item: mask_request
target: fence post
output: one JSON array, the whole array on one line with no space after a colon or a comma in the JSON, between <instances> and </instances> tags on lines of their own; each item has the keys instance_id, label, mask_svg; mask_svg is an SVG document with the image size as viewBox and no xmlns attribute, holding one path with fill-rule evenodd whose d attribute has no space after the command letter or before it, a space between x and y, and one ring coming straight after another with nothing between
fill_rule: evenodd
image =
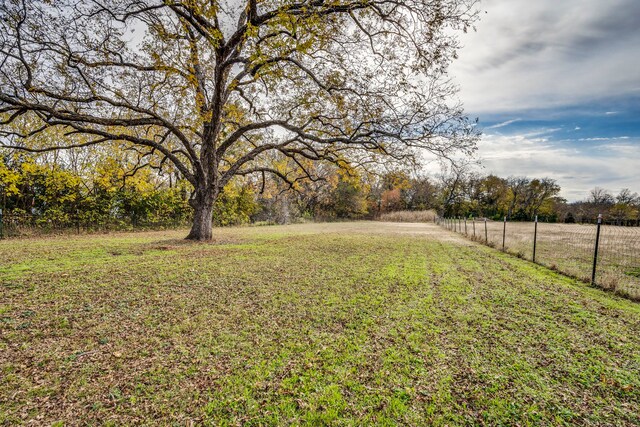
<instances>
[{"instance_id":1,"label":"fence post","mask_svg":"<svg viewBox=\"0 0 640 427\"><path fill-rule=\"evenodd\" d=\"M464 221L465 232L465 236L468 235L467 228L467 220L466 215Z\"/></svg>"},{"instance_id":2,"label":"fence post","mask_svg":"<svg viewBox=\"0 0 640 427\"><path fill-rule=\"evenodd\" d=\"M485 216L484 221L485 238L485 243L489 244L488 243L488 238L487 223L487 219Z\"/></svg>"},{"instance_id":3,"label":"fence post","mask_svg":"<svg viewBox=\"0 0 640 427\"><path fill-rule=\"evenodd\" d=\"M75 216L76 228L77 234L80 234L80 220L79 211L80 210L76 209L76 218Z\"/></svg>"},{"instance_id":4,"label":"fence post","mask_svg":"<svg viewBox=\"0 0 640 427\"><path fill-rule=\"evenodd\" d=\"M472 217L473 232L473 236L475 239L476 235L475 222L475 217Z\"/></svg>"},{"instance_id":5,"label":"fence post","mask_svg":"<svg viewBox=\"0 0 640 427\"><path fill-rule=\"evenodd\" d=\"M504 217L503 228L503 233L502 246L502 250L505 251L506 232L506 230L507 216Z\"/></svg>"},{"instance_id":6,"label":"fence post","mask_svg":"<svg viewBox=\"0 0 640 427\"><path fill-rule=\"evenodd\" d=\"M594 254L591 283L594 287L596 284L596 271L597 267L598 253L600 237L602 221L603 217L602 214L598 214L597 224L596 237Z\"/></svg>"},{"instance_id":7,"label":"fence post","mask_svg":"<svg viewBox=\"0 0 640 427\"><path fill-rule=\"evenodd\" d=\"M538 219L538 215L536 215L535 218L534 230L533 249L532 262L536 263L536 259L537 239Z\"/></svg>"},{"instance_id":8,"label":"fence post","mask_svg":"<svg viewBox=\"0 0 640 427\"><path fill-rule=\"evenodd\" d=\"M2 239L4 238L3 221L3 212L1 208L0 211L0 239Z\"/></svg>"}]
</instances>

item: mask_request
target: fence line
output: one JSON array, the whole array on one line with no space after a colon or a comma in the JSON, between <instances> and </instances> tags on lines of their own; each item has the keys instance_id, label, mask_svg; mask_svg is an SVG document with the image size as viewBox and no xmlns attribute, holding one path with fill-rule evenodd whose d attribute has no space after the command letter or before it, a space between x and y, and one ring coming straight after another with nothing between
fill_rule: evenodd
<instances>
[{"instance_id":1,"label":"fence line","mask_svg":"<svg viewBox=\"0 0 640 427\"><path fill-rule=\"evenodd\" d=\"M501 221L492 221L485 218L438 218L436 222L447 229L464 235L474 240L550 268L592 284L615 292L635 300L640 300L640 228L607 224L600 215L596 224L563 224L539 222L537 216L533 222L508 221L506 217ZM458 226L463 219L465 225L472 223L470 227Z\"/></svg>"}]
</instances>

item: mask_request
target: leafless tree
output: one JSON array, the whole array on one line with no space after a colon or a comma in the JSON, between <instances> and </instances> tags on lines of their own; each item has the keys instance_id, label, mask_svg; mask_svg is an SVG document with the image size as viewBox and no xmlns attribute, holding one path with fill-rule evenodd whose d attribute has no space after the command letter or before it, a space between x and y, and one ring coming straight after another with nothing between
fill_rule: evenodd
<instances>
[{"instance_id":1,"label":"leafless tree","mask_svg":"<svg viewBox=\"0 0 640 427\"><path fill-rule=\"evenodd\" d=\"M615 200L612 194L608 190L598 187L594 187L590 192L587 201L589 203L596 207L607 207L614 204Z\"/></svg>"},{"instance_id":2,"label":"leafless tree","mask_svg":"<svg viewBox=\"0 0 640 427\"><path fill-rule=\"evenodd\" d=\"M640 205L640 196L635 192L631 192L631 190L627 188L623 188L620 192L616 197L615 200L617 204L625 205L636 206Z\"/></svg>"}]
</instances>

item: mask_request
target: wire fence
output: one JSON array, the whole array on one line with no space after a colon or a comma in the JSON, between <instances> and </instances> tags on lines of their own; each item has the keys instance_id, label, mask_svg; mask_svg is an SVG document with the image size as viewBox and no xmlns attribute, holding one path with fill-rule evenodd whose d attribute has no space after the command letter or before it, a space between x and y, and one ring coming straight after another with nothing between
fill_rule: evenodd
<instances>
[{"instance_id":1,"label":"wire fence","mask_svg":"<svg viewBox=\"0 0 640 427\"><path fill-rule=\"evenodd\" d=\"M438 218L437 222L442 226L477 241L561 272L568 275L620 294L635 300L640 300L640 227L623 226L603 223L601 218L597 224L566 224L535 222L494 221L474 218Z\"/></svg>"},{"instance_id":2,"label":"wire fence","mask_svg":"<svg viewBox=\"0 0 640 427\"><path fill-rule=\"evenodd\" d=\"M2 214L0 209L0 239L58 234L82 234L108 232L115 231L153 230L172 229L191 225L183 219L146 220L142 221L127 217L121 218L86 218L76 215L70 215L60 219L46 219L37 215L23 214Z\"/></svg>"}]
</instances>

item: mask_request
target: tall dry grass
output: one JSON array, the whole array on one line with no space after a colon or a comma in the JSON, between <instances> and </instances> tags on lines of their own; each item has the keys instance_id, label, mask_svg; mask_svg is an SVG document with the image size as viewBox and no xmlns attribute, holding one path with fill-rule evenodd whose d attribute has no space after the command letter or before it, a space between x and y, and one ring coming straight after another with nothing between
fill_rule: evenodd
<instances>
[{"instance_id":1,"label":"tall dry grass","mask_svg":"<svg viewBox=\"0 0 640 427\"><path fill-rule=\"evenodd\" d=\"M380 215L379 220L387 222L405 222L409 223L428 222L434 222L437 215L434 210L428 210L424 211L400 211L384 213Z\"/></svg>"}]
</instances>

